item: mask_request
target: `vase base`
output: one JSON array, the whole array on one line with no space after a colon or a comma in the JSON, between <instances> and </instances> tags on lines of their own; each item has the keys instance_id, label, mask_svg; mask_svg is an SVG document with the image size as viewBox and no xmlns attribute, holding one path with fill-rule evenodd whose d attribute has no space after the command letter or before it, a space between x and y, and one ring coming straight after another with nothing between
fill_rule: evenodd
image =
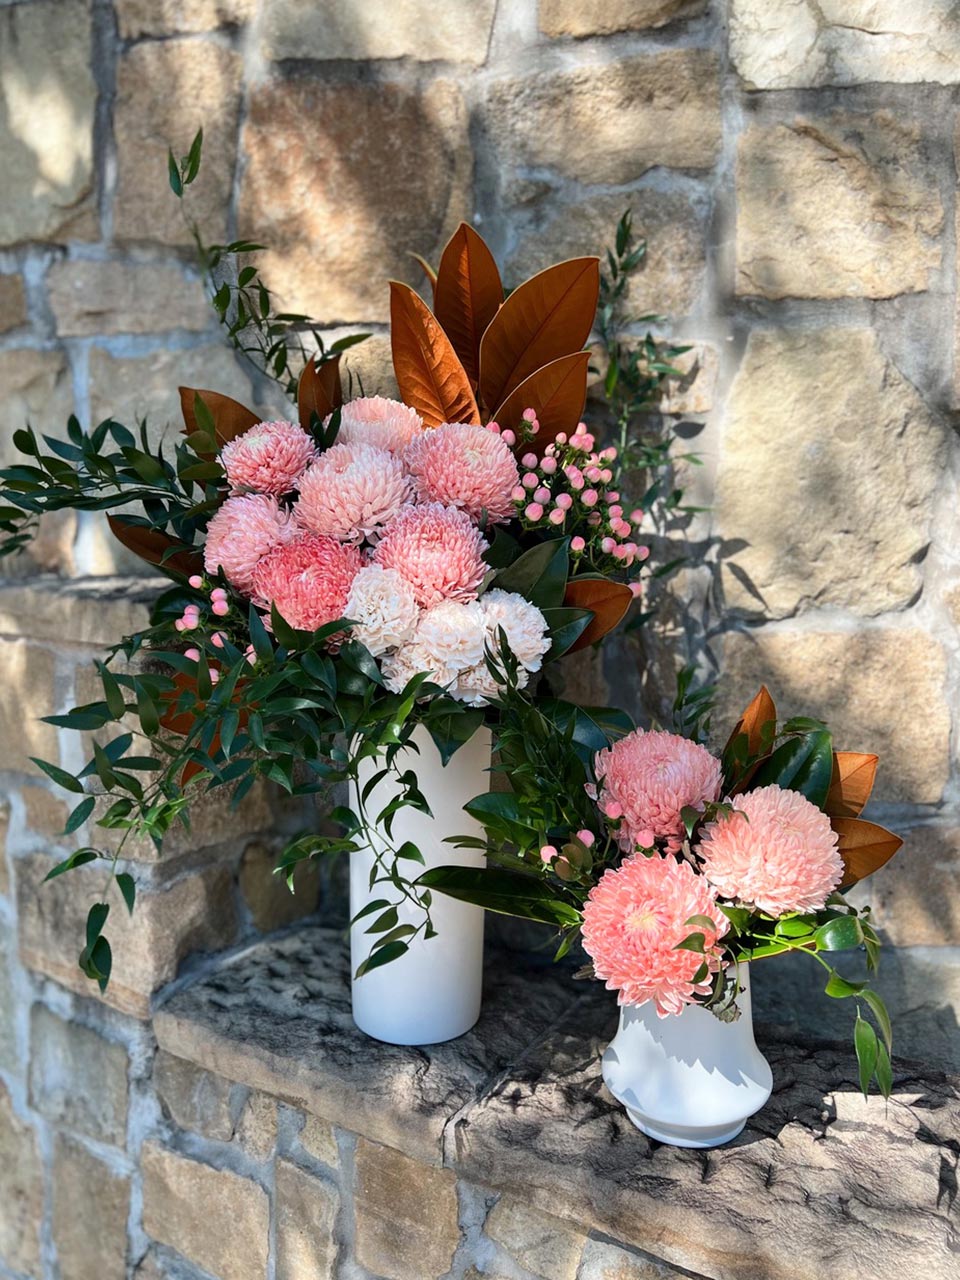
<instances>
[{"instance_id":1,"label":"vase base","mask_svg":"<svg viewBox=\"0 0 960 1280\"><path fill-rule=\"evenodd\" d=\"M664 1144L679 1147L702 1149L717 1147L732 1141L743 1131L746 1121L742 1121L732 1126L675 1126L654 1122L633 1109L625 1107L630 1122L648 1137Z\"/></svg>"},{"instance_id":2,"label":"vase base","mask_svg":"<svg viewBox=\"0 0 960 1280\"><path fill-rule=\"evenodd\" d=\"M444 1026L424 1024L397 1024L393 1026L384 1025L382 1020L375 1020L368 1022L354 1010L353 1015L354 1023L363 1034L376 1041L391 1045L413 1047L422 1047L449 1042L467 1034L479 1020L479 1009L470 1021L464 1020L455 1023L447 1022Z\"/></svg>"}]
</instances>

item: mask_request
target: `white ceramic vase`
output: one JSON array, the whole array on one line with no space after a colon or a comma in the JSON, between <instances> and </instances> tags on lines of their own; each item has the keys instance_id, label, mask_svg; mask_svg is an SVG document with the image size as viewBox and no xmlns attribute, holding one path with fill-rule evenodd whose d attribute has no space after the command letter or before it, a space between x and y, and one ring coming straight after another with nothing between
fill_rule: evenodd
<instances>
[{"instance_id":1,"label":"white ceramic vase","mask_svg":"<svg viewBox=\"0 0 960 1280\"><path fill-rule=\"evenodd\" d=\"M403 956L352 981L353 1017L358 1027L372 1038L398 1045L426 1045L450 1040L467 1032L479 1018L482 990L484 912L481 908L435 892L430 913L438 936L427 940L420 933ZM484 866L484 853L443 843L446 837L456 835L483 836L483 828L463 811L464 804L490 788L491 734L483 727L457 751L445 768L430 734L419 725L411 737L420 752L406 751L396 760L400 773L412 767L433 817L405 805L395 813L392 828L393 847L411 840L422 853L426 866L411 862L403 864L412 877L440 865ZM375 861L372 849L350 855L350 903L352 919L372 898L393 897L382 884L369 888L370 873ZM365 932L375 916L366 917L351 927L352 973L367 957L376 936ZM392 775L380 781L367 798L365 809L372 818L395 796L396 790ZM358 784L361 789L383 766L373 758L360 764ZM399 911L399 922L419 924L423 915L404 905Z\"/></svg>"},{"instance_id":2,"label":"white ceramic vase","mask_svg":"<svg viewBox=\"0 0 960 1280\"><path fill-rule=\"evenodd\" d=\"M741 1132L747 1119L765 1104L772 1091L772 1069L756 1045L753 1028L748 965L740 965L741 993L736 1000L742 1015L734 1022L720 1022L709 1010L697 1005L686 1006L681 1014L659 1018L652 1003L621 1007L619 1030L602 1057L602 1074L608 1089L623 1104L632 1123L651 1138L679 1147L709 1148L729 1142Z\"/></svg>"}]
</instances>

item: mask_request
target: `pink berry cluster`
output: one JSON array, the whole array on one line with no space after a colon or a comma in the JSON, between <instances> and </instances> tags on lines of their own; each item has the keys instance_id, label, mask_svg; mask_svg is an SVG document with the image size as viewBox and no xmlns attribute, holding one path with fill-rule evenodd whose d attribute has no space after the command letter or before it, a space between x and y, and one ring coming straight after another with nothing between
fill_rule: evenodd
<instances>
[{"instance_id":1,"label":"pink berry cluster","mask_svg":"<svg viewBox=\"0 0 960 1280\"><path fill-rule=\"evenodd\" d=\"M196 633L198 639L204 639L215 649L222 649L229 636L223 631L218 629L208 630L209 621L204 619L200 604L193 602L186 606L182 615L174 621L174 628L181 633ZM188 580L190 587L209 594L209 613L216 618L225 618L231 610L227 591L222 587L210 588L203 576L194 574ZM184 650L184 656L193 661L200 661L201 650L195 645ZM219 672L214 666L210 670L211 681L216 684L219 679ZM248 657L254 652L250 646Z\"/></svg>"}]
</instances>

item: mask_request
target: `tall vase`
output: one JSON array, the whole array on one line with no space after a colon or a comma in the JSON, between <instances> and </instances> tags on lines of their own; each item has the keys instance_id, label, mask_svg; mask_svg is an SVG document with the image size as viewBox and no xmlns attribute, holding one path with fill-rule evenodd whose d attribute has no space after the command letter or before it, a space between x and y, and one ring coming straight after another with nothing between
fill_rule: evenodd
<instances>
[{"instance_id":1,"label":"tall vase","mask_svg":"<svg viewBox=\"0 0 960 1280\"><path fill-rule=\"evenodd\" d=\"M438 935L428 940L419 933L403 956L352 980L353 1021L370 1037L397 1045L423 1045L444 1042L466 1033L478 1019L481 1007L484 909L438 893L432 896L431 918ZM454 754L445 768L430 734L419 725L411 737L419 752L408 750L396 760L400 772L413 768L433 817L406 805L394 814L391 843L396 847L409 840L422 852L426 867L410 861L404 865L413 873L443 865L484 866L484 853L443 843L446 837L456 835L483 836L483 828L463 811L465 803L490 789L491 734L483 727ZM372 899L386 896L383 884L370 888L370 875L376 859L372 848L352 853L350 861L351 919ZM352 973L367 957L377 936L365 932L375 916L369 916L350 927ZM397 793L392 774L387 776L368 794L365 804L368 814L377 815ZM372 758L361 763L357 785L361 789L382 767L382 762ZM405 904L399 911L399 922L419 924L423 917ZM374 837L382 851L384 842Z\"/></svg>"},{"instance_id":2,"label":"tall vase","mask_svg":"<svg viewBox=\"0 0 960 1280\"><path fill-rule=\"evenodd\" d=\"M679 1147L710 1148L729 1142L743 1130L746 1120L767 1102L773 1086L770 1066L756 1045L753 1028L748 964L740 966L741 994L736 998L741 1017L733 1022L722 1022L700 1005L687 1005L680 1014L659 1018L652 1003L621 1007L619 1030L602 1057L602 1074L608 1090L623 1104L632 1123L651 1138Z\"/></svg>"}]
</instances>

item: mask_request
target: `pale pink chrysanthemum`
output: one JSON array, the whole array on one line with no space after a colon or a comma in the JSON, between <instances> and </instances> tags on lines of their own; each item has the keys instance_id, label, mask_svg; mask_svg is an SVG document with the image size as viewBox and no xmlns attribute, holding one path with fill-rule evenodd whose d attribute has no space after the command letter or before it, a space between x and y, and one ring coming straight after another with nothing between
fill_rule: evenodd
<instances>
[{"instance_id":1,"label":"pale pink chrysanthemum","mask_svg":"<svg viewBox=\"0 0 960 1280\"><path fill-rule=\"evenodd\" d=\"M380 396L358 398L343 405L341 409L341 423L337 443L367 444L399 454L423 431L423 420L416 411L401 402Z\"/></svg>"},{"instance_id":2,"label":"pale pink chrysanthemum","mask_svg":"<svg viewBox=\"0 0 960 1280\"><path fill-rule=\"evenodd\" d=\"M667 851L675 852L680 846L685 832L681 811L688 806L702 811L705 803L718 799L721 785L721 763L705 748L683 737L666 732L637 730L596 755L595 772L600 788L599 805L605 813L611 804L621 810L620 843L626 849L634 849L637 844L648 846L651 839L665 839Z\"/></svg>"},{"instance_id":3,"label":"pale pink chrysanthemum","mask_svg":"<svg viewBox=\"0 0 960 1280\"><path fill-rule=\"evenodd\" d=\"M463 602L475 599L487 568L481 556L489 544L463 511L436 503L405 507L386 528L374 551L374 560L388 568L395 568L413 587L417 602L424 609L447 599Z\"/></svg>"},{"instance_id":4,"label":"pale pink chrysanthemum","mask_svg":"<svg viewBox=\"0 0 960 1280\"><path fill-rule=\"evenodd\" d=\"M697 875L689 864L670 857L636 855L617 868L608 870L590 893L583 909L582 939L598 978L603 979L608 990L617 990L619 1005L638 1005L652 1000L660 1017L678 1013L698 995L705 995L711 990L711 976L721 964L716 940L726 932L729 924L717 906L714 890L703 876ZM676 947L694 931L704 936L704 954ZM687 922L697 914L714 922L715 929ZM707 972L699 982L692 981L706 960Z\"/></svg>"},{"instance_id":5,"label":"pale pink chrysanthemum","mask_svg":"<svg viewBox=\"0 0 960 1280\"><path fill-rule=\"evenodd\" d=\"M410 485L399 459L385 450L362 444L336 444L319 456L302 476L295 514L298 523L308 531L350 542L359 542L369 537L395 517L409 499Z\"/></svg>"},{"instance_id":6,"label":"pale pink chrysanthemum","mask_svg":"<svg viewBox=\"0 0 960 1280\"><path fill-rule=\"evenodd\" d=\"M358 549L329 537L303 533L293 541L277 547L260 562L254 575L254 599L267 610L274 604L282 618L294 628L312 631L346 615L346 604L352 583L362 564L362 558Z\"/></svg>"},{"instance_id":7,"label":"pale pink chrysanthemum","mask_svg":"<svg viewBox=\"0 0 960 1280\"><path fill-rule=\"evenodd\" d=\"M775 917L788 912L819 911L843 877L843 863L837 847L838 838L827 815L801 794L772 783L734 798L736 813L719 817L706 828L697 851L703 860L703 872L724 897L748 903Z\"/></svg>"},{"instance_id":8,"label":"pale pink chrysanthemum","mask_svg":"<svg viewBox=\"0 0 960 1280\"><path fill-rule=\"evenodd\" d=\"M208 573L214 574L221 568L230 583L245 595L251 595L255 570L264 557L276 547L289 541L295 535L295 527L288 512L281 508L275 497L258 494L228 497L212 518L207 529L204 550L204 564Z\"/></svg>"},{"instance_id":9,"label":"pale pink chrysanthemum","mask_svg":"<svg viewBox=\"0 0 960 1280\"><path fill-rule=\"evenodd\" d=\"M404 458L420 501L436 501L463 509L476 521L485 513L490 522L504 521L515 512L512 492L519 482L519 472L515 457L500 435L476 425L446 424L420 434L405 451Z\"/></svg>"},{"instance_id":10,"label":"pale pink chrysanthemum","mask_svg":"<svg viewBox=\"0 0 960 1280\"><path fill-rule=\"evenodd\" d=\"M232 493L262 493L279 497L294 490L302 474L316 455L316 446L310 436L299 426L287 421L270 421L257 424L225 445L220 452L220 458Z\"/></svg>"}]
</instances>

